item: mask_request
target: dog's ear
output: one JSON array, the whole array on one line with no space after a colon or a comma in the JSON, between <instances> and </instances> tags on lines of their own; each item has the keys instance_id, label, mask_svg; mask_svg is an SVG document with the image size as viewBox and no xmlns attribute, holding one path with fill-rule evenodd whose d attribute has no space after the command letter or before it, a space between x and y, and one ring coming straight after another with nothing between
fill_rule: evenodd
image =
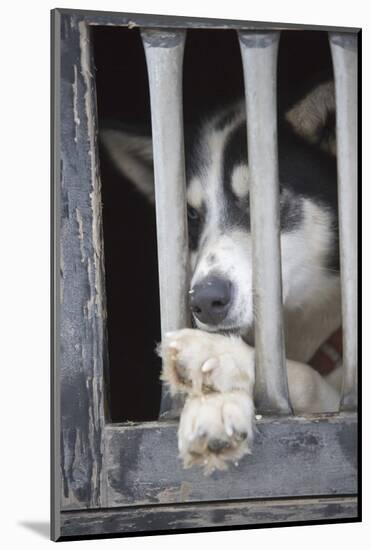
<instances>
[{"instance_id":1,"label":"dog's ear","mask_svg":"<svg viewBox=\"0 0 371 550\"><path fill-rule=\"evenodd\" d=\"M308 93L292 107L286 112L285 117L295 132L310 143L317 145L323 150L333 155L336 155L336 134L335 111L335 95L334 84L331 80L318 85Z\"/></svg>"},{"instance_id":2,"label":"dog's ear","mask_svg":"<svg viewBox=\"0 0 371 550\"><path fill-rule=\"evenodd\" d=\"M103 124L99 133L101 142L114 164L121 174L128 178L143 195L153 203L155 199L154 190L153 156L152 147L152 138L142 133L135 132L130 129L117 127Z\"/></svg>"}]
</instances>

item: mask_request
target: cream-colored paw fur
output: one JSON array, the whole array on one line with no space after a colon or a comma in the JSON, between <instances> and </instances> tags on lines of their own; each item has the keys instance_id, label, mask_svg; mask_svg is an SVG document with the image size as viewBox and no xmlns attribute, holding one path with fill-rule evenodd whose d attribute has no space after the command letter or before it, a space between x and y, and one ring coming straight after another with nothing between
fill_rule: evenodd
<instances>
[{"instance_id":1,"label":"cream-colored paw fur","mask_svg":"<svg viewBox=\"0 0 371 550\"><path fill-rule=\"evenodd\" d=\"M242 390L222 393L215 392L205 395L188 397L180 418L178 437L179 454L186 468L195 465L202 465L207 475L216 469L226 470L228 462L237 462L246 454L250 454L253 437L253 430L255 417L252 399Z\"/></svg>"},{"instance_id":2,"label":"cream-colored paw fur","mask_svg":"<svg viewBox=\"0 0 371 550\"><path fill-rule=\"evenodd\" d=\"M178 331L167 333L159 349L163 362L162 379L169 385L172 395L181 392L196 394L206 393L210 391L224 391L242 390L252 394L254 382L254 350L248 346L238 337L207 333L197 329L183 329Z\"/></svg>"},{"instance_id":3,"label":"cream-colored paw fur","mask_svg":"<svg viewBox=\"0 0 371 550\"><path fill-rule=\"evenodd\" d=\"M238 337L207 333L196 329L184 329L166 334L159 349L163 362L162 378L169 386L172 394L185 393L187 398L184 408L181 414L178 435L179 454L186 468L196 464L203 466L206 474L216 469L226 469L228 461L236 462L243 456L249 453L253 437L254 414L253 397L254 373L254 350L248 346Z\"/></svg>"}]
</instances>

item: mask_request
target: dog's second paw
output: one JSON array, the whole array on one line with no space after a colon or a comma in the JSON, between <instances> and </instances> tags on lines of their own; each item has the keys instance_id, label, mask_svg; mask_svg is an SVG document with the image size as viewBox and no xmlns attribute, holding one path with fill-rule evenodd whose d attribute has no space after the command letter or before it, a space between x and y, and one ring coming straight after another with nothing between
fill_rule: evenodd
<instances>
[{"instance_id":1,"label":"dog's second paw","mask_svg":"<svg viewBox=\"0 0 371 550\"><path fill-rule=\"evenodd\" d=\"M243 390L251 395L254 378L254 352L238 337L207 333L196 329L183 329L173 332L167 333L159 348L159 352L163 360L163 367L162 378L169 386L172 394L179 392L191 393L195 395L206 394L210 392L226 392L236 390Z\"/></svg>"},{"instance_id":2,"label":"dog's second paw","mask_svg":"<svg viewBox=\"0 0 371 550\"><path fill-rule=\"evenodd\" d=\"M251 452L255 416L253 403L250 397L244 391L235 391L226 393L212 393L205 395L189 397L182 412L179 425L178 436L179 455L186 469L194 465L202 465L207 475L216 469L225 470L229 461L236 463L245 455Z\"/></svg>"}]
</instances>

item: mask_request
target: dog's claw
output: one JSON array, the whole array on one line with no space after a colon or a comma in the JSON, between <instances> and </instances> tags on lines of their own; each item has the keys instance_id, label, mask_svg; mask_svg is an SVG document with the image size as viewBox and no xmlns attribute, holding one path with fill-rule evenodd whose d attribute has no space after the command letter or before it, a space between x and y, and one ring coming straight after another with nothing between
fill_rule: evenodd
<instances>
[{"instance_id":1,"label":"dog's claw","mask_svg":"<svg viewBox=\"0 0 371 550\"><path fill-rule=\"evenodd\" d=\"M203 465L207 474L216 469L226 469L228 462L240 460L246 454L250 454L250 445L253 431L254 413L252 401L244 392L236 392L222 393L214 392L205 396L189 397L181 415L178 434L179 442L179 452L186 468L196 464Z\"/></svg>"},{"instance_id":2,"label":"dog's claw","mask_svg":"<svg viewBox=\"0 0 371 550\"><path fill-rule=\"evenodd\" d=\"M215 369L218 365L218 360L215 358L213 357L209 359L202 365L201 370L203 373L207 373L210 372Z\"/></svg>"}]
</instances>

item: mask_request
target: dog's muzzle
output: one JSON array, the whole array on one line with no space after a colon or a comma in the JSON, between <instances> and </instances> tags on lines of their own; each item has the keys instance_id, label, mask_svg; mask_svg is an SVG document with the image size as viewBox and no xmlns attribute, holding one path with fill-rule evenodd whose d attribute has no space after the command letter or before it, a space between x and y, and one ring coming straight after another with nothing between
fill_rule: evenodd
<instances>
[{"instance_id":1,"label":"dog's muzzle","mask_svg":"<svg viewBox=\"0 0 371 550\"><path fill-rule=\"evenodd\" d=\"M232 292L232 284L229 280L216 276L210 276L205 278L194 286L190 292L190 308L195 317L202 323L210 325L217 325L225 319L228 313L231 304Z\"/></svg>"}]
</instances>

